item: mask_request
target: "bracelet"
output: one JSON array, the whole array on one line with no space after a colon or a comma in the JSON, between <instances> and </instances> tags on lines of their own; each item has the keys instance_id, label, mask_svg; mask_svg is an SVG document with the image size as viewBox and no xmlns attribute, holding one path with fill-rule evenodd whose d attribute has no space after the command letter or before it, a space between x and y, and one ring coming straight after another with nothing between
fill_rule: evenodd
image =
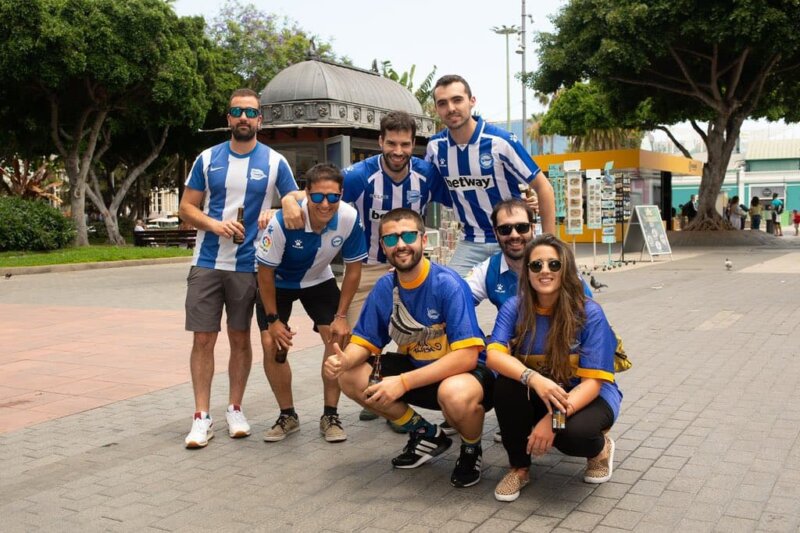
<instances>
[{"instance_id":1,"label":"bracelet","mask_svg":"<svg viewBox=\"0 0 800 533\"><path fill-rule=\"evenodd\" d=\"M404 375L404 373L400 373L399 376L402 384L405 390L405 392L408 392L410 389Z\"/></svg>"},{"instance_id":2,"label":"bracelet","mask_svg":"<svg viewBox=\"0 0 800 533\"><path fill-rule=\"evenodd\" d=\"M336 313L335 315L334 313L334 319L347 319L347 315L340 314Z\"/></svg>"},{"instance_id":3,"label":"bracelet","mask_svg":"<svg viewBox=\"0 0 800 533\"><path fill-rule=\"evenodd\" d=\"M521 384L522 384L527 387L529 386L528 382L530 378L535 372L535 371L529 368L526 368L522 373L519 379L520 379Z\"/></svg>"}]
</instances>

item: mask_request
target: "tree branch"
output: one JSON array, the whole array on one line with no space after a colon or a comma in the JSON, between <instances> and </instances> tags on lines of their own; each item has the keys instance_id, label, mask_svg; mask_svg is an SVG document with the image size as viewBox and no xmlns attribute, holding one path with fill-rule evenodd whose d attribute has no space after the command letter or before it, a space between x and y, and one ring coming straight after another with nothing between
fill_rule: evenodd
<instances>
[{"instance_id":1,"label":"tree branch","mask_svg":"<svg viewBox=\"0 0 800 533\"><path fill-rule=\"evenodd\" d=\"M710 87L713 96L715 100L720 101L723 99L721 94L720 94L718 85L719 75L717 71L718 67L718 53L719 51L717 42L713 44L713 57L711 62L710 83Z\"/></svg>"},{"instance_id":2,"label":"tree branch","mask_svg":"<svg viewBox=\"0 0 800 533\"><path fill-rule=\"evenodd\" d=\"M718 109L718 102L710 98L701 91L692 77L687 67L683 61L671 45L668 49L684 75L687 81L694 91L693 96L701 101L713 109Z\"/></svg>"},{"instance_id":3,"label":"tree branch","mask_svg":"<svg viewBox=\"0 0 800 533\"><path fill-rule=\"evenodd\" d=\"M59 110L57 100L54 94L48 91L47 95L50 106L50 130L51 138L57 150L65 160L69 157L59 135Z\"/></svg>"},{"instance_id":4,"label":"tree branch","mask_svg":"<svg viewBox=\"0 0 800 533\"><path fill-rule=\"evenodd\" d=\"M673 93L680 94L692 97L697 97L694 92L658 83L626 78L612 76L611 79L617 81L634 85L650 87L661 89Z\"/></svg>"},{"instance_id":5,"label":"tree branch","mask_svg":"<svg viewBox=\"0 0 800 533\"><path fill-rule=\"evenodd\" d=\"M749 101L751 103L748 109L748 112L756 107L760 98L766 80L774 66L780 61L781 56L780 52L764 65L757 75L741 100L745 102ZM751 96L755 90L755 95L751 97Z\"/></svg>"},{"instance_id":6,"label":"tree branch","mask_svg":"<svg viewBox=\"0 0 800 533\"><path fill-rule=\"evenodd\" d=\"M690 123L693 128L700 136L704 143L708 146L707 141L708 143L708 135L707 133L702 131L702 130L694 119L690 119Z\"/></svg>"},{"instance_id":7,"label":"tree branch","mask_svg":"<svg viewBox=\"0 0 800 533\"><path fill-rule=\"evenodd\" d=\"M161 136L158 143L154 144L151 151L144 160L136 166L130 169L127 175L120 186L111 203L111 210L116 213L118 208L131 186L158 156L163 148L167 140L170 127L166 125L161 132Z\"/></svg>"},{"instance_id":8,"label":"tree branch","mask_svg":"<svg viewBox=\"0 0 800 533\"><path fill-rule=\"evenodd\" d=\"M655 129L661 130L665 132L675 145L682 153L685 157L691 159L692 157L690 152L677 140L673 134L667 127L663 126L656 126Z\"/></svg>"},{"instance_id":9,"label":"tree branch","mask_svg":"<svg viewBox=\"0 0 800 533\"><path fill-rule=\"evenodd\" d=\"M730 89L728 93L729 97L729 101L734 101L735 97L736 91L741 80L741 76L748 56L750 51L750 47L746 47L740 55L738 61L735 62L735 67L730 84Z\"/></svg>"}]
</instances>

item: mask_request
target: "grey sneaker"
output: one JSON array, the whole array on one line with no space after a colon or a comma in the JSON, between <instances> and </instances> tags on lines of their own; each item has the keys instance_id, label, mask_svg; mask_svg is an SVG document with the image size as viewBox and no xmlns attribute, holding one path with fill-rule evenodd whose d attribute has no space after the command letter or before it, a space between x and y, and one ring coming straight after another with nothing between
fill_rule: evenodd
<instances>
[{"instance_id":1,"label":"grey sneaker","mask_svg":"<svg viewBox=\"0 0 800 533\"><path fill-rule=\"evenodd\" d=\"M324 437L327 442L340 442L346 440L347 436L342 427L338 414L334 414L332 415L323 415L320 419L320 432Z\"/></svg>"},{"instance_id":2,"label":"grey sneaker","mask_svg":"<svg viewBox=\"0 0 800 533\"><path fill-rule=\"evenodd\" d=\"M359 414L359 420L362 421L370 421L379 418L379 415L369 410L370 409L363 408Z\"/></svg>"},{"instance_id":3,"label":"grey sneaker","mask_svg":"<svg viewBox=\"0 0 800 533\"><path fill-rule=\"evenodd\" d=\"M286 438L286 436L299 430L299 418L296 416L284 415L280 415L271 429L265 431L263 435L264 441L271 442L275 442L280 441Z\"/></svg>"}]
</instances>

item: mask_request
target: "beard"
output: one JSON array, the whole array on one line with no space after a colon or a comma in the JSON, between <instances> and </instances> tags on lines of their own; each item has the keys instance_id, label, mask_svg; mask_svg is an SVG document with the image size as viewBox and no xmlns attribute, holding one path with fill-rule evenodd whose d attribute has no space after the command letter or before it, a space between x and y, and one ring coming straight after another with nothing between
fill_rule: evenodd
<instances>
[{"instance_id":1,"label":"beard","mask_svg":"<svg viewBox=\"0 0 800 533\"><path fill-rule=\"evenodd\" d=\"M517 260L521 259L524 255L524 251L526 242L522 239L516 239L515 242L522 243L523 246L518 251L514 250L510 250L508 245L511 244L512 240L505 241L500 243L500 247L504 255L513 260Z\"/></svg>"},{"instance_id":2,"label":"beard","mask_svg":"<svg viewBox=\"0 0 800 533\"><path fill-rule=\"evenodd\" d=\"M395 165L391 158L387 154L383 154L383 163L393 172L399 172L405 169L407 165L408 165L410 161L410 157L406 156L403 157L403 161L399 165Z\"/></svg>"},{"instance_id":3,"label":"beard","mask_svg":"<svg viewBox=\"0 0 800 533\"><path fill-rule=\"evenodd\" d=\"M407 272L411 270L417 266L421 260L423 254L423 249L413 249L412 254L410 261L407 265L400 264L395 258L395 254L394 253L390 256L386 258L392 266L399 272Z\"/></svg>"},{"instance_id":4,"label":"beard","mask_svg":"<svg viewBox=\"0 0 800 533\"><path fill-rule=\"evenodd\" d=\"M244 142L252 140L256 135L256 129L248 124L238 124L232 128L232 134L233 138L237 141Z\"/></svg>"}]
</instances>

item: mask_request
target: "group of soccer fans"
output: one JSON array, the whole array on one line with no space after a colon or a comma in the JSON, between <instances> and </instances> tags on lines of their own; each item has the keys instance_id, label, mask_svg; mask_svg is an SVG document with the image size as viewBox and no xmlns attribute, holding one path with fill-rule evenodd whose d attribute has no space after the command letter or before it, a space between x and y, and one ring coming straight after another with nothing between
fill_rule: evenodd
<instances>
[{"instance_id":1,"label":"group of soccer fans","mask_svg":"<svg viewBox=\"0 0 800 533\"><path fill-rule=\"evenodd\" d=\"M471 114L476 101L466 80L449 74L435 82L435 107L446 128L429 140L425 161L413 156L417 124L406 112L390 112L380 120L379 154L341 170L331 164L318 164L305 173L305 191L299 191L285 158L256 139L261 120L257 93L239 89L232 94L228 116L231 140L201 152L190 173L181 203L181 216L198 229L197 246L189 275L186 303L186 329L195 334L190 359L196 411L186 447L203 448L213 436L209 407L215 345L225 307L230 345L228 431L233 438L251 434L241 404L253 357L248 336L254 301L264 357L264 369L280 410L276 423L263 433L265 442L280 441L301 428L292 395L292 371L287 354L296 331L290 321L293 303L299 299L324 343L322 370L324 406L318 429L329 443L348 438L337 411L341 392L409 437L406 447L391 461L395 468L415 468L448 450L456 433L462 442L450 483L465 488L481 481L483 417L494 407L500 428L498 436L509 456L510 469L494 490L497 500L513 501L528 482L531 455L541 456L554 447L569 455L587 457L584 481L599 484L611 478L615 443L607 434L619 412L621 396L614 379L615 335L581 278L572 251L555 237L555 202L551 185L514 135ZM464 233L447 268L423 257L427 239L422 214L432 201L454 209ZM498 309L497 322L488 338L479 328L474 308L486 298ZM340 252L346 268L340 289L329 264ZM422 416L414 407L442 412L445 421L438 424ZM279 194L282 208L271 216L270 203ZM535 235L535 216L539 216L544 234Z\"/></svg>"}]
</instances>

